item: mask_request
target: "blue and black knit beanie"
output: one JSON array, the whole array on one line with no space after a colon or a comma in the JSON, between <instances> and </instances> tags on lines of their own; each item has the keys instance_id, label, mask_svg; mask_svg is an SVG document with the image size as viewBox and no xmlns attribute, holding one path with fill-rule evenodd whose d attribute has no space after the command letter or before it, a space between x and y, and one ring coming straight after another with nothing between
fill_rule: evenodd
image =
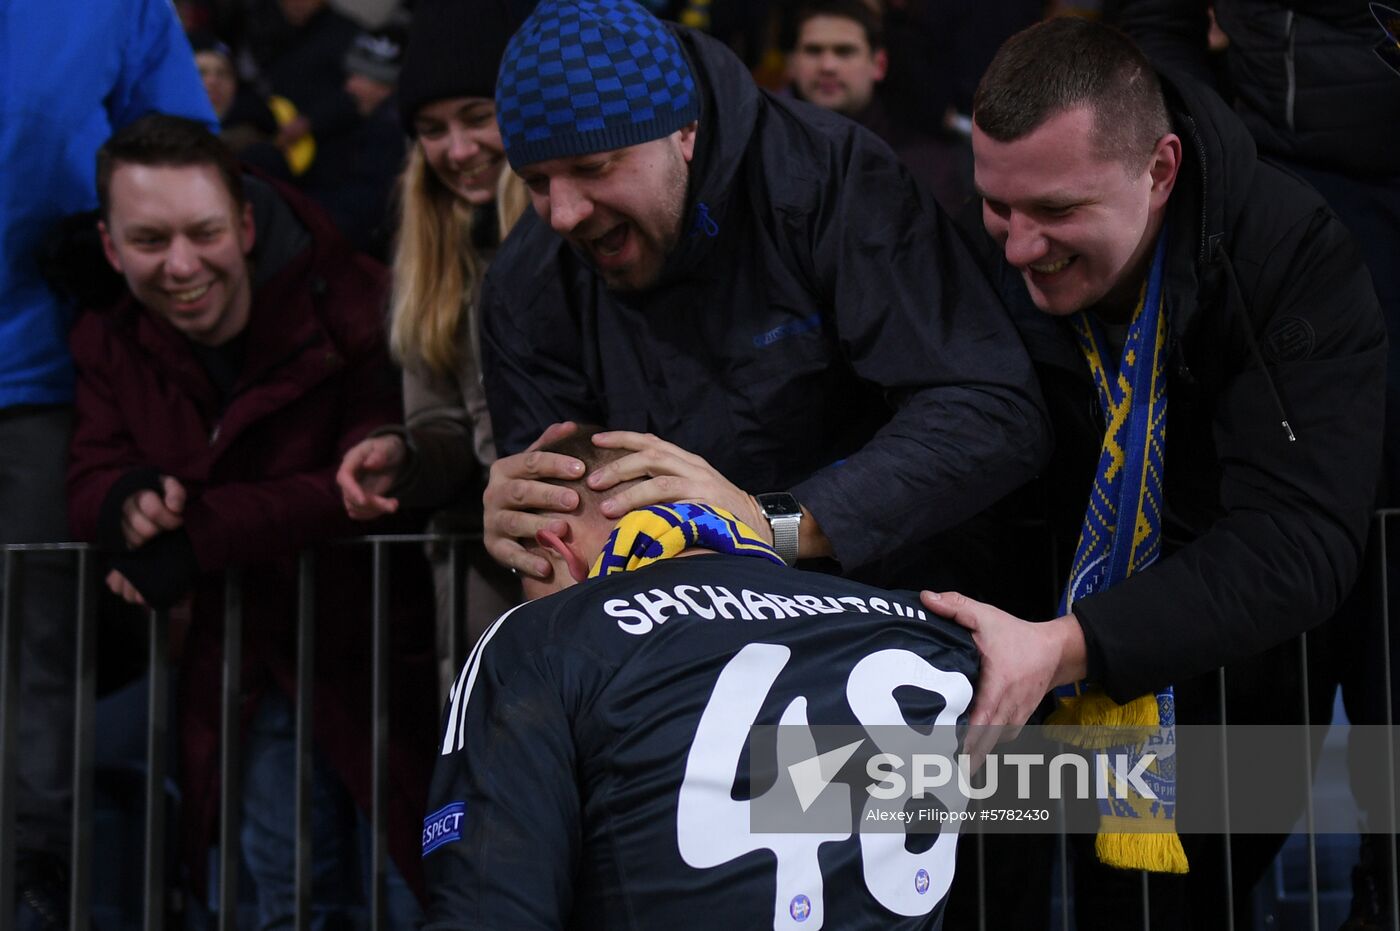
<instances>
[{"instance_id":1,"label":"blue and black knit beanie","mask_svg":"<svg viewBox=\"0 0 1400 931\"><path fill-rule=\"evenodd\" d=\"M690 68L674 34L634 0L543 0L511 39L504 56L496 86L497 117L509 162L515 169L544 160L618 149L665 137L700 117L699 93Z\"/></svg>"}]
</instances>

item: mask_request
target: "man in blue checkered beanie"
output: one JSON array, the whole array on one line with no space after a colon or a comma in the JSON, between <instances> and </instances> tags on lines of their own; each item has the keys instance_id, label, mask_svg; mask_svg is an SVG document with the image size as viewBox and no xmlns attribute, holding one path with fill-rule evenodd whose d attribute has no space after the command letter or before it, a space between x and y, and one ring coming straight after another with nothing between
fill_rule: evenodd
<instances>
[{"instance_id":1,"label":"man in blue checkered beanie","mask_svg":"<svg viewBox=\"0 0 1400 931\"><path fill-rule=\"evenodd\" d=\"M700 100L691 70L676 38L648 12L628 0L602 0L580 3L545 0L513 38L506 51L497 85L497 113L509 161L547 206L540 216L591 260L610 289L638 290L652 285L679 237L689 164L693 156ZM582 193L567 182L552 183L554 174L576 174L580 157L587 172L609 168L607 191Z\"/></svg>"},{"instance_id":2,"label":"man in blue checkered beanie","mask_svg":"<svg viewBox=\"0 0 1400 931\"><path fill-rule=\"evenodd\" d=\"M662 501L699 500L725 508L775 540L786 561L823 559L887 585L966 581L934 572L928 538L978 512L1033 475L1046 453L1048 437L1031 367L1004 308L949 223L878 138L838 114L762 92L731 50L704 34L657 20L632 0L543 0L510 41L497 80L497 113L509 162L528 185L533 207L502 246L482 287L480 337L485 388L500 453L485 494L485 537L495 559L529 576L548 577L549 565L518 542L563 523L548 512L576 507L576 492L539 479L578 475L577 459L533 450L561 433L554 422L591 422L611 428L594 441L636 451L588 478L595 489L647 475L603 503L605 517Z\"/></svg>"}]
</instances>

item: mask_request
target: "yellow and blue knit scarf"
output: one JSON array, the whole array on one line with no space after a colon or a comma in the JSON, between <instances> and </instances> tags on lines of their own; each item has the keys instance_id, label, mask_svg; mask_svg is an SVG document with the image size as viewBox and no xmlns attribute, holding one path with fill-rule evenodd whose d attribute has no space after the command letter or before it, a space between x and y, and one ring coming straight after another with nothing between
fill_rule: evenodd
<instances>
[{"instance_id":1,"label":"yellow and blue knit scarf","mask_svg":"<svg viewBox=\"0 0 1400 931\"><path fill-rule=\"evenodd\" d=\"M1084 311L1071 318L1080 348L1090 367L1107 427L1069 579L1061 601L1060 615L1069 614L1076 600L1107 589L1153 563L1160 555L1167 410L1166 379L1168 325L1162 286L1166 233L1159 235L1151 270L1130 324L1119 364L1114 365L1100 324ZM1093 683L1079 682L1056 690L1058 708L1050 718L1051 725L1075 725L1070 741L1105 752L1123 740L1124 728L1138 728L1145 738L1133 746L1115 748L1135 764L1149 748L1158 758L1140 777L1158 798L1148 800L1127 787L1127 798L1117 798L1117 775L1109 768L1110 798L1099 800L1100 820L1095 852L1103 863L1120 868L1184 874L1189 867L1175 828L1174 696L1171 687L1118 705ZM1105 767L1109 754L1101 753L1097 765Z\"/></svg>"},{"instance_id":2,"label":"yellow and blue knit scarf","mask_svg":"<svg viewBox=\"0 0 1400 931\"><path fill-rule=\"evenodd\" d=\"M694 503L673 503L646 507L630 512L619 521L590 571L590 578L639 569L663 559L676 556L689 547L701 547L723 553L757 556L784 565L775 550L752 529L726 510Z\"/></svg>"}]
</instances>

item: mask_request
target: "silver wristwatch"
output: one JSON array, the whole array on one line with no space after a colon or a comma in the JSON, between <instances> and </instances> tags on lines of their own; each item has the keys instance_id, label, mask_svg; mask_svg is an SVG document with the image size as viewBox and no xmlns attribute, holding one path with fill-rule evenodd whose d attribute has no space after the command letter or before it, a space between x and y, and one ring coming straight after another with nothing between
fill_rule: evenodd
<instances>
[{"instance_id":1,"label":"silver wristwatch","mask_svg":"<svg viewBox=\"0 0 1400 931\"><path fill-rule=\"evenodd\" d=\"M796 564L798 550L799 530L802 517L801 507L793 495L784 492L759 494L755 498L770 526L772 532L774 549L787 566Z\"/></svg>"}]
</instances>

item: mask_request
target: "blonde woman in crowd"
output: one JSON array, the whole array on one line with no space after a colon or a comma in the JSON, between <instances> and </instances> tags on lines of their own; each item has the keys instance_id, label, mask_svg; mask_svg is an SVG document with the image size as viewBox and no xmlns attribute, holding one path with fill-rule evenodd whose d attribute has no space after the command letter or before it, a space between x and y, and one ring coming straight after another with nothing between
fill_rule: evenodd
<instances>
[{"instance_id":1,"label":"blonde woman in crowd","mask_svg":"<svg viewBox=\"0 0 1400 931\"><path fill-rule=\"evenodd\" d=\"M431 0L417 4L399 87L401 116L414 141L400 183L400 224L394 257L389 337L391 350L404 369L405 425L384 427L346 453L337 477L349 515L366 521L405 507L441 509L433 528L445 532L479 531L484 474L496 455L479 369L474 304L485 270L496 247L529 202L522 185L507 167L495 114L494 89L497 67L513 27L504 6ZM475 544L467 549L468 638L473 639L519 596L514 580ZM445 683L451 679L453 659L448 648L447 594L451 585L446 547L432 548L439 605L439 656Z\"/></svg>"}]
</instances>

